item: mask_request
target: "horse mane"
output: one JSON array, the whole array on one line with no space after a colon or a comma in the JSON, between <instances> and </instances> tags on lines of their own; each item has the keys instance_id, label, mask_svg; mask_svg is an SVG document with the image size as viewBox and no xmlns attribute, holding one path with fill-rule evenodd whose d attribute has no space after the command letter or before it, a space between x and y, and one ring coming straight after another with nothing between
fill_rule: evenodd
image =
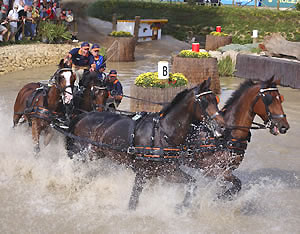
<instances>
[{"instance_id":1,"label":"horse mane","mask_svg":"<svg viewBox=\"0 0 300 234\"><path fill-rule=\"evenodd\" d=\"M255 85L255 83L251 80L246 80L246 81L242 83L238 89L234 92L233 93L229 99L226 102L223 108L224 112L225 111L236 102L244 92Z\"/></svg>"},{"instance_id":2,"label":"horse mane","mask_svg":"<svg viewBox=\"0 0 300 234\"><path fill-rule=\"evenodd\" d=\"M190 91L190 89L186 89L182 91L175 96L175 98L173 98L172 102L162 108L162 109L159 113L160 115L164 115L168 114L173 107L174 106L180 102Z\"/></svg>"}]
</instances>

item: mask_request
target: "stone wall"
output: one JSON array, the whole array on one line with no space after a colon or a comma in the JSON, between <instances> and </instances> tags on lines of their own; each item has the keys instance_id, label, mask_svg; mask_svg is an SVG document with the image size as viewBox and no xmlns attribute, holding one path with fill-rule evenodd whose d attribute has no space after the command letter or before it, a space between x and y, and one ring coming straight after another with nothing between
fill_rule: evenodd
<instances>
[{"instance_id":1,"label":"stone wall","mask_svg":"<svg viewBox=\"0 0 300 234\"><path fill-rule=\"evenodd\" d=\"M64 58L71 49L80 46L77 44L50 44L36 43L38 44L16 45L12 45L8 46L0 47L0 75L15 71L46 65L59 64L60 59Z\"/></svg>"}]
</instances>

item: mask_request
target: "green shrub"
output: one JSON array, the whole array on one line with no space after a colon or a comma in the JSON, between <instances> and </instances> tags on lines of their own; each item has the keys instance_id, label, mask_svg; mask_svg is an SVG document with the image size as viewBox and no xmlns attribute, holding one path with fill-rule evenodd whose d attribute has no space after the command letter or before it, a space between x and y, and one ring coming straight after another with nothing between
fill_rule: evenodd
<instances>
[{"instance_id":1,"label":"green shrub","mask_svg":"<svg viewBox=\"0 0 300 234\"><path fill-rule=\"evenodd\" d=\"M40 39L45 40L49 43L61 42L71 40L71 32L68 31L65 25L61 24L55 24L50 22L44 21L39 24L38 33Z\"/></svg>"},{"instance_id":2,"label":"green shrub","mask_svg":"<svg viewBox=\"0 0 300 234\"><path fill-rule=\"evenodd\" d=\"M183 86L187 85L188 81L183 74L179 73L170 73L168 82L165 81L158 78L158 72L149 72L141 74L136 78L135 83L135 85L146 88L153 87L165 88L170 87L176 87Z\"/></svg>"},{"instance_id":3,"label":"green shrub","mask_svg":"<svg viewBox=\"0 0 300 234\"><path fill-rule=\"evenodd\" d=\"M298 11L300 11L300 2L297 2L295 5L295 9Z\"/></svg>"},{"instance_id":4,"label":"green shrub","mask_svg":"<svg viewBox=\"0 0 300 234\"><path fill-rule=\"evenodd\" d=\"M113 31L108 35L115 37L132 37L133 35L131 33L123 31Z\"/></svg>"},{"instance_id":5,"label":"green shrub","mask_svg":"<svg viewBox=\"0 0 300 234\"><path fill-rule=\"evenodd\" d=\"M182 50L178 55L179 57L192 58L207 58L211 57L209 53L207 52L197 52L189 50Z\"/></svg>"},{"instance_id":6,"label":"green shrub","mask_svg":"<svg viewBox=\"0 0 300 234\"><path fill-rule=\"evenodd\" d=\"M230 56L226 56L225 58L218 61L218 71L220 76L233 76L233 74L235 70L235 65L234 65L232 60Z\"/></svg>"}]
</instances>

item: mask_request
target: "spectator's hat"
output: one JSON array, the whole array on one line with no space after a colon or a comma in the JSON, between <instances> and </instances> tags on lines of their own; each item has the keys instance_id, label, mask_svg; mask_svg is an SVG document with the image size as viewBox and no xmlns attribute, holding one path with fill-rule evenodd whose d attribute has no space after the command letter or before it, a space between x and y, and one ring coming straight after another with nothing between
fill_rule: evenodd
<instances>
[{"instance_id":1,"label":"spectator's hat","mask_svg":"<svg viewBox=\"0 0 300 234\"><path fill-rule=\"evenodd\" d=\"M88 42L84 42L81 44L81 48L89 48L90 46Z\"/></svg>"},{"instance_id":2,"label":"spectator's hat","mask_svg":"<svg viewBox=\"0 0 300 234\"><path fill-rule=\"evenodd\" d=\"M115 76L116 78L117 74L117 71L116 70L112 70L109 72L109 76Z\"/></svg>"},{"instance_id":3,"label":"spectator's hat","mask_svg":"<svg viewBox=\"0 0 300 234\"><path fill-rule=\"evenodd\" d=\"M91 48L91 50L95 51L99 51L100 49L100 48L99 44L93 44Z\"/></svg>"},{"instance_id":4,"label":"spectator's hat","mask_svg":"<svg viewBox=\"0 0 300 234\"><path fill-rule=\"evenodd\" d=\"M1 9L2 12L6 12L7 10L5 6L2 6Z\"/></svg>"}]
</instances>

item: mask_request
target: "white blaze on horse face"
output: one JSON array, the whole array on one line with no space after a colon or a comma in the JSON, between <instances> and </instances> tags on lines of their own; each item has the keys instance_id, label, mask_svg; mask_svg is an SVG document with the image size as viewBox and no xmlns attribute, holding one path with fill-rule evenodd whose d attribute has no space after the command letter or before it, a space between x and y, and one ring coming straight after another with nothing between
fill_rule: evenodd
<instances>
[{"instance_id":1,"label":"white blaze on horse face","mask_svg":"<svg viewBox=\"0 0 300 234\"><path fill-rule=\"evenodd\" d=\"M71 86L70 88L71 82L70 84L72 74L71 71L66 71L61 74L64 76L64 77L66 81L66 86L67 88L65 89L64 96L64 103L69 104L70 104L71 101L73 97L72 92Z\"/></svg>"}]
</instances>

